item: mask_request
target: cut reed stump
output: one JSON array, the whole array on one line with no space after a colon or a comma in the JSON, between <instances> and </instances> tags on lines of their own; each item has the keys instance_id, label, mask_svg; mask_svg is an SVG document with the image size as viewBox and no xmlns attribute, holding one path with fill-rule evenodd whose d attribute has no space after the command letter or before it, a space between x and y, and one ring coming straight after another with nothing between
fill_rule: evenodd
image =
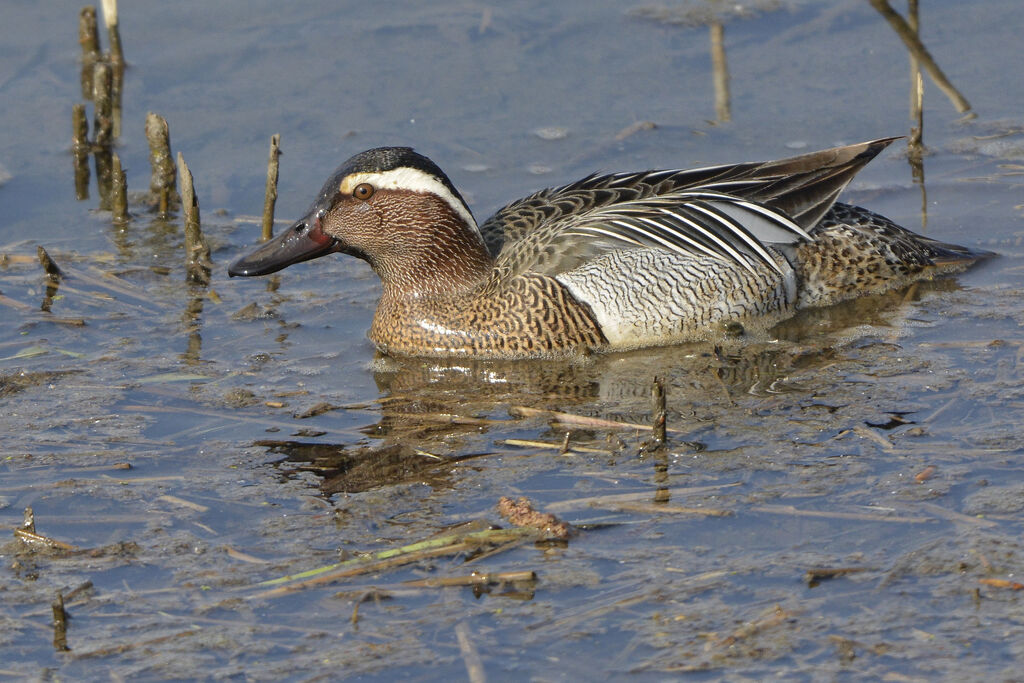
<instances>
[{"instance_id":1,"label":"cut reed stump","mask_svg":"<svg viewBox=\"0 0 1024 683\"><path fill-rule=\"evenodd\" d=\"M79 19L79 40L82 51L81 81L82 97L87 100L91 100L93 95L93 74L94 66L100 55L96 10L94 6L87 6L82 8Z\"/></svg>"},{"instance_id":2,"label":"cut reed stump","mask_svg":"<svg viewBox=\"0 0 1024 683\"><path fill-rule=\"evenodd\" d=\"M194 190L193 177L180 151L177 155L178 174L181 180L182 203L184 218L184 230L186 257L186 279L189 283L205 286L209 284L211 268L210 250L201 232L199 206Z\"/></svg>"},{"instance_id":3,"label":"cut reed stump","mask_svg":"<svg viewBox=\"0 0 1024 683\"><path fill-rule=\"evenodd\" d=\"M156 113L149 112L146 119L145 130L149 148L149 158L152 170L150 189L156 203L158 212L163 215L168 213L173 205L178 202L179 198L176 186L177 177L175 164L171 154L168 125L165 119Z\"/></svg>"},{"instance_id":4,"label":"cut reed stump","mask_svg":"<svg viewBox=\"0 0 1024 683\"><path fill-rule=\"evenodd\" d=\"M114 138L119 138L121 127L122 94L125 65L122 45L119 30L117 0L103 0L104 23L107 29L110 52L104 56L112 70L111 98L112 104L111 114L113 134Z\"/></svg>"},{"instance_id":5,"label":"cut reed stump","mask_svg":"<svg viewBox=\"0 0 1024 683\"><path fill-rule=\"evenodd\" d=\"M653 443L658 446L665 444L667 440L666 431L666 395L663 381L659 378L655 377L652 387L653 415L652 436Z\"/></svg>"},{"instance_id":6,"label":"cut reed stump","mask_svg":"<svg viewBox=\"0 0 1024 683\"><path fill-rule=\"evenodd\" d=\"M109 64L100 61L95 64L93 77L94 127L94 155L101 208L108 208L112 173L112 155L113 132L111 91L112 81L112 71Z\"/></svg>"},{"instance_id":7,"label":"cut reed stump","mask_svg":"<svg viewBox=\"0 0 1024 683\"><path fill-rule=\"evenodd\" d=\"M123 170L119 156L116 153L112 155L112 181L110 201L111 205L112 219L117 223L126 223L129 217L127 207L127 195L126 176Z\"/></svg>"},{"instance_id":8,"label":"cut reed stump","mask_svg":"<svg viewBox=\"0 0 1024 683\"><path fill-rule=\"evenodd\" d=\"M72 155L74 170L76 199L83 200L88 198L90 175L89 163L90 145L88 138L88 124L84 104L74 104L72 111Z\"/></svg>"}]
</instances>

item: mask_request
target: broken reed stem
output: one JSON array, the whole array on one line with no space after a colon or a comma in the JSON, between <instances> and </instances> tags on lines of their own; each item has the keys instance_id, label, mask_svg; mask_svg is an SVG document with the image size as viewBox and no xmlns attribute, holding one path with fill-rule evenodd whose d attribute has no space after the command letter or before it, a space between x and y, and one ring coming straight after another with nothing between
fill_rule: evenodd
<instances>
[{"instance_id":1,"label":"broken reed stem","mask_svg":"<svg viewBox=\"0 0 1024 683\"><path fill-rule=\"evenodd\" d=\"M128 221L126 176L123 170L119 156L116 153L112 155L112 180L110 201L113 220L118 223L123 223Z\"/></svg>"},{"instance_id":2,"label":"broken reed stem","mask_svg":"<svg viewBox=\"0 0 1024 683\"><path fill-rule=\"evenodd\" d=\"M652 387L653 411L653 418L652 433L653 441L657 447L667 442L666 429L667 420L666 413L666 395L663 381L659 378L655 376Z\"/></svg>"},{"instance_id":3,"label":"broken reed stem","mask_svg":"<svg viewBox=\"0 0 1024 683\"><path fill-rule=\"evenodd\" d=\"M55 280L59 280L63 275L63 273L46 251L44 247L37 245L37 255L41 265L49 278Z\"/></svg>"},{"instance_id":4,"label":"broken reed stem","mask_svg":"<svg viewBox=\"0 0 1024 683\"><path fill-rule=\"evenodd\" d=\"M915 56L938 87L949 99L955 108L962 114L970 111L971 106L967 100L948 79L927 50L917 34L913 31L904 18L897 13L890 5L888 0L868 0L869 4L884 17L906 46L911 55Z\"/></svg>"},{"instance_id":5,"label":"broken reed stem","mask_svg":"<svg viewBox=\"0 0 1024 683\"><path fill-rule=\"evenodd\" d=\"M923 79L918 58L911 52L909 56L911 85L910 92L910 119L912 124L911 133L908 140L908 147L911 154L921 155L923 151ZM908 0L907 21L908 27L915 35L919 37L919 13L918 0Z\"/></svg>"},{"instance_id":6,"label":"broken reed stem","mask_svg":"<svg viewBox=\"0 0 1024 683\"><path fill-rule=\"evenodd\" d=\"M462 621L456 625L455 630L456 637L470 683L486 683L486 676L482 660L466 622Z\"/></svg>"},{"instance_id":7,"label":"broken reed stem","mask_svg":"<svg viewBox=\"0 0 1024 683\"><path fill-rule=\"evenodd\" d=\"M110 45L110 58L113 63L119 65L124 65L123 50L119 33L119 29L117 0L102 0L105 24L108 32L108 37Z\"/></svg>"},{"instance_id":8,"label":"broken reed stem","mask_svg":"<svg viewBox=\"0 0 1024 683\"><path fill-rule=\"evenodd\" d=\"M717 122L727 122L731 120L731 109L727 60L724 45L724 26L721 21L715 20L709 25L713 72L714 98L715 102L716 118Z\"/></svg>"},{"instance_id":9,"label":"broken reed stem","mask_svg":"<svg viewBox=\"0 0 1024 683\"><path fill-rule=\"evenodd\" d=\"M171 154L168 125L165 119L156 113L148 112L146 120L145 130L149 148L149 157L152 170L150 189L157 203L157 209L160 214L167 214L173 204L179 200L176 188L176 167Z\"/></svg>"},{"instance_id":10,"label":"broken reed stem","mask_svg":"<svg viewBox=\"0 0 1024 683\"><path fill-rule=\"evenodd\" d=\"M262 241L269 241L273 235L273 227L274 213L277 196L277 189L279 170L280 142L280 134L271 135L266 185L265 198L262 223Z\"/></svg>"},{"instance_id":11,"label":"broken reed stem","mask_svg":"<svg viewBox=\"0 0 1024 683\"><path fill-rule=\"evenodd\" d=\"M177 153L178 174L181 180L182 205L184 216L184 229L187 273L186 278L189 283L205 286L209 285L210 271L210 251L201 231L199 206L195 193L192 175L181 153Z\"/></svg>"},{"instance_id":12,"label":"broken reed stem","mask_svg":"<svg viewBox=\"0 0 1024 683\"><path fill-rule=\"evenodd\" d=\"M77 151L88 147L89 143L88 138L88 123L84 104L80 103L73 105L72 115L73 121L72 139L73 151Z\"/></svg>"},{"instance_id":13,"label":"broken reed stem","mask_svg":"<svg viewBox=\"0 0 1024 683\"><path fill-rule=\"evenodd\" d=\"M111 119L112 103L111 97L112 73L110 65L105 62L97 62L94 68L93 77L94 125L95 145L100 146L110 146L112 142L112 123Z\"/></svg>"},{"instance_id":14,"label":"broken reed stem","mask_svg":"<svg viewBox=\"0 0 1024 683\"><path fill-rule=\"evenodd\" d=\"M67 613L64 606L64 599L60 591L57 591L52 607L54 626L54 631L53 644L56 651L67 651L70 649L67 645Z\"/></svg>"},{"instance_id":15,"label":"broken reed stem","mask_svg":"<svg viewBox=\"0 0 1024 683\"><path fill-rule=\"evenodd\" d=\"M93 76L94 126L94 155L101 208L108 208L112 169L111 151L112 141L112 120L111 116L112 106L111 96L112 72L109 64L100 61L95 64Z\"/></svg>"},{"instance_id":16,"label":"broken reed stem","mask_svg":"<svg viewBox=\"0 0 1024 683\"><path fill-rule=\"evenodd\" d=\"M91 101L93 93L93 68L100 52L95 6L87 6L82 8L79 19L79 40L82 50L81 85L83 98Z\"/></svg>"},{"instance_id":17,"label":"broken reed stem","mask_svg":"<svg viewBox=\"0 0 1024 683\"><path fill-rule=\"evenodd\" d=\"M113 135L115 139L119 137L121 126L121 106L124 70L124 61L122 44L119 32L117 0L103 0L104 21L107 29L110 51L104 58L111 64L113 75L111 93L112 107L111 112Z\"/></svg>"},{"instance_id":18,"label":"broken reed stem","mask_svg":"<svg viewBox=\"0 0 1024 683\"><path fill-rule=\"evenodd\" d=\"M88 199L88 189L90 177L89 158L88 124L84 104L74 104L72 114L73 121L72 140L72 154L74 170L76 198L80 200Z\"/></svg>"}]
</instances>

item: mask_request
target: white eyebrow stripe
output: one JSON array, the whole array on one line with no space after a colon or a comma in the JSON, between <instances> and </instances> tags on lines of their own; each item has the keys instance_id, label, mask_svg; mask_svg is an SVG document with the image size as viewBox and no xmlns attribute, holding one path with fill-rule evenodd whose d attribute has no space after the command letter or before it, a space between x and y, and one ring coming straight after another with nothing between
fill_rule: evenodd
<instances>
[{"instance_id":1,"label":"white eyebrow stripe","mask_svg":"<svg viewBox=\"0 0 1024 683\"><path fill-rule=\"evenodd\" d=\"M479 228L468 207L454 195L440 179L433 175L412 167L403 167L387 171L354 173L345 177L339 190L343 193L350 193L359 183L368 183L379 189L392 189L433 194L441 198L474 230L479 234Z\"/></svg>"}]
</instances>

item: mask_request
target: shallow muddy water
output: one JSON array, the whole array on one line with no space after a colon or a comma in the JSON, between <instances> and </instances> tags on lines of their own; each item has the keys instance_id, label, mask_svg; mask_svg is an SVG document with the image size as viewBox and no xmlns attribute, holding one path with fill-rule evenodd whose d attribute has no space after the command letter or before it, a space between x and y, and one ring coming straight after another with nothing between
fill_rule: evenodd
<instances>
[{"instance_id":1,"label":"shallow muddy water","mask_svg":"<svg viewBox=\"0 0 1024 683\"><path fill-rule=\"evenodd\" d=\"M908 50L884 15L866 1L760 2L722 22L730 97L716 96L707 5L632 3L304 3L282 15L280 2L135 2L122 8L121 31L127 62L118 146L131 194L148 187L145 112L160 112L193 171L214 266L209 289L186 285L180 217L159 220L134 193L128 225L116 226L95 195L76 201L70 149L71 106L81 101L77 3L7 3L0 35L0 435L0 677L325 679L345 677L571 680L582 678L1016 679L1024 657L1024 469L1021 464L1024 411L1024 93L1017 84L1024 8L1019 2L920 2L921 40L950 82L972 106L968 117L925 75L923 180L898 142L856 177L845 197L937 238L999 254L964 274L798 316L760 340L686 345L564 362L449 363L379 358L366 336L378 293L378 280L364 263L341 256L292 267L272 279L228 280L225 264L258 240L269 136L282 134L279 228L300 215L333 168L356 151L383 144L412 144L444 168L481 220L510 199L599 170L637 170L776 158L827 146L910 132ZM462 540L505 522L495 508L502 496L523 497L576 528L569 538L493 542L278 590L263 582L450 534ZM657 374L667 387L667 448L650 447L651 384ZM67 611L66 650L54 647L53 599L60 591ZM36 259L41 244L64 272L55 291ZM31 506L38 540L14 535Z\"/></svg>"}]
</instances>

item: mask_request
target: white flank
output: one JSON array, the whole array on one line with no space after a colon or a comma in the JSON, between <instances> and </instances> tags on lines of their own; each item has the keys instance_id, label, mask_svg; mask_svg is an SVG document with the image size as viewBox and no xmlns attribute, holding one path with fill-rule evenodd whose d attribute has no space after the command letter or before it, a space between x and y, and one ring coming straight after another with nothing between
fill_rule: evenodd
<instances>
[{"instance_id":1,"label":"white flank","mask_svg":"<svg viewBox=\"0 0 1024 683\"><path fill-rule=\"evenodd\" d=\"M362 183L368 183L378 189L394 189L433 194L443 199L465 222L469 226L479 234L479 229L475 220L466 206L435 176L413 168L404 167L383 172L352 173L344 178L339 189L344 194L351 193L354 188Z\"/></svg>"}]
</instances>

